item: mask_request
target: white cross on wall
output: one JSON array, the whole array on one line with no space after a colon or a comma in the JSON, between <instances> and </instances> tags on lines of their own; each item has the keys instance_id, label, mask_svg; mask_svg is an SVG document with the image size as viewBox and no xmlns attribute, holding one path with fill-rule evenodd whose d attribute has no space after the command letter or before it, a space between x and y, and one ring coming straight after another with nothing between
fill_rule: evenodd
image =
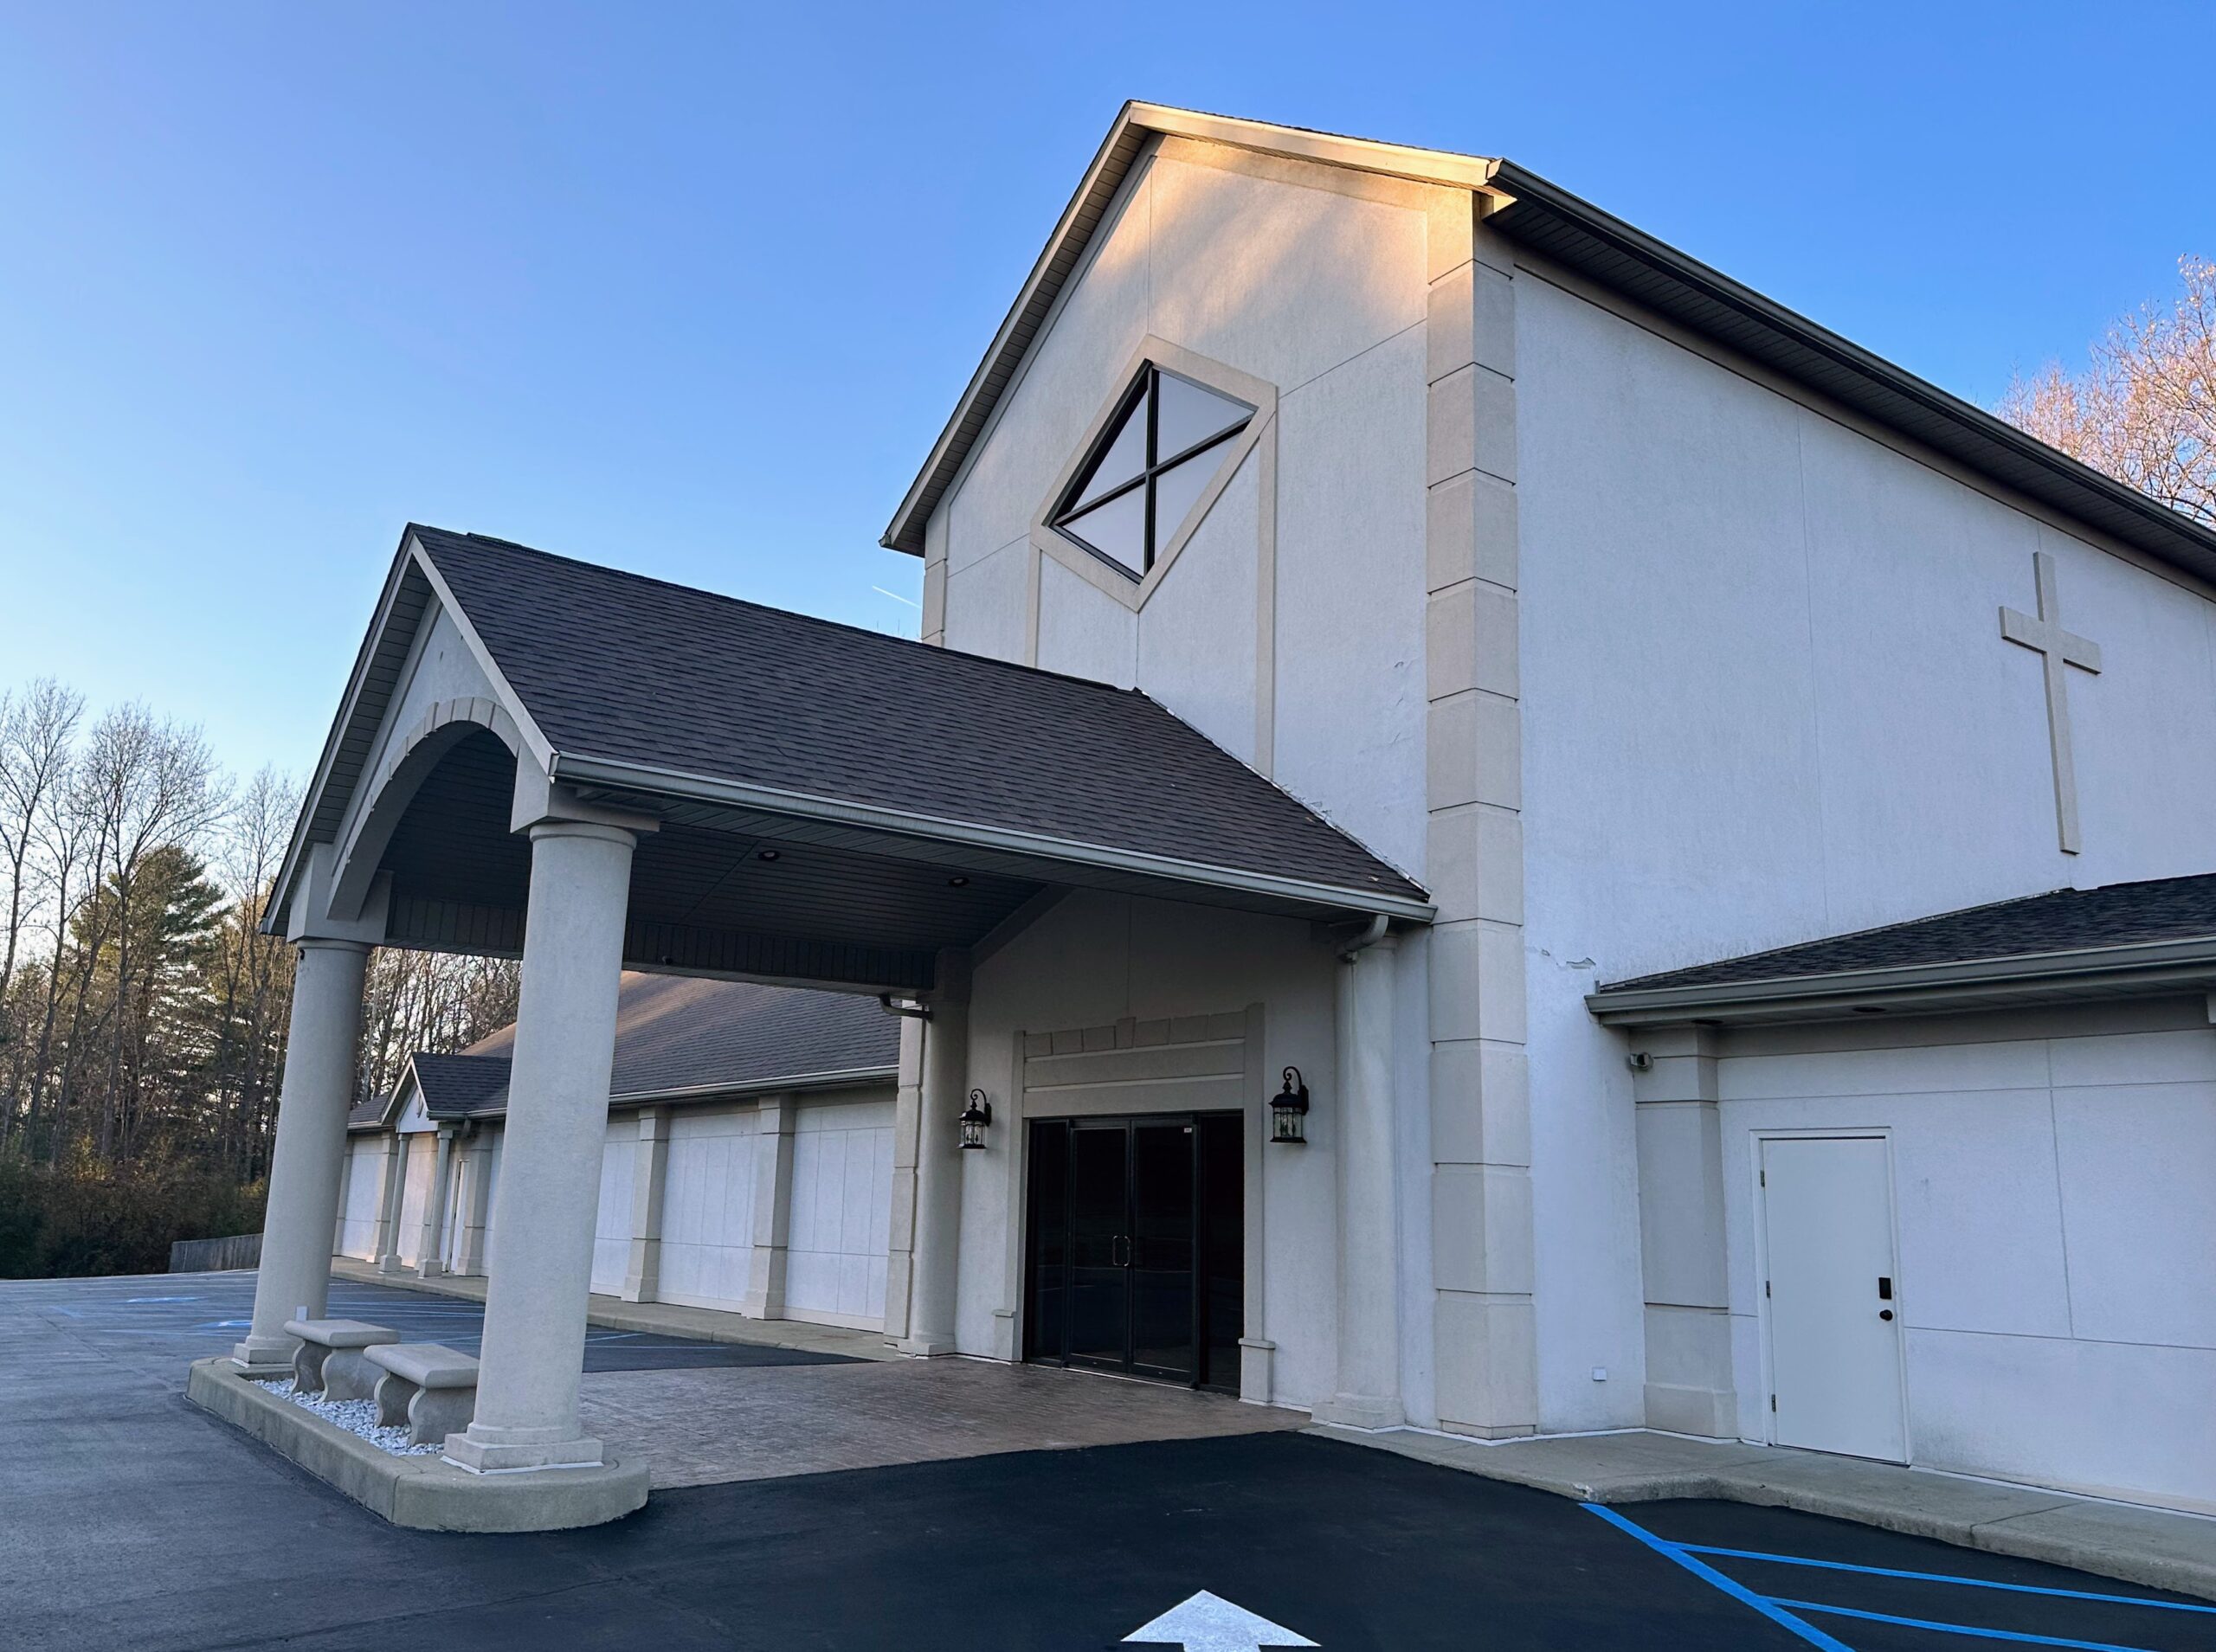
<instances>
[{"instance_id":1,"label":"white cross on wall","mask_svg":"<svg viewBox=\"0 0 2216 1652\"><path fill-rule=\"evenodd\" d=\"M2047 552L2034 552L2038 614L2035 618L2003 606L2000 612L2001 633L2007 640L2041 654L2050 735L2059 846L2064 853L2078 854L2081 845L2066 683L2065 666L2075 666L2094 675L2102 670L2098 645L2061 628L2054 557Z\"/></svg>"}]
</instances>

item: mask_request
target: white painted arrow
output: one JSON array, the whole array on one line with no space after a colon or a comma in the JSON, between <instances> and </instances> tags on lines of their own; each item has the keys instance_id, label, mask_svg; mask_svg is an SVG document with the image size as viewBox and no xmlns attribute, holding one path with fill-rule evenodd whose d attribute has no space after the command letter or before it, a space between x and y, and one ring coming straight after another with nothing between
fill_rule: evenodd
<instances>
[{"instance_id":1,"label":"white painted arrow","mask_svg":"<svg viewBox=\"0 0 2216 1652\"><path fill-rule=\"evenodd\" d=\"M1265 1647L1317 1647L1317 1643L1204 1590L1124 1637L1124 1643L1176 1644L1189 1652L1258 1652Z\"/></svg>"}]
</instances>

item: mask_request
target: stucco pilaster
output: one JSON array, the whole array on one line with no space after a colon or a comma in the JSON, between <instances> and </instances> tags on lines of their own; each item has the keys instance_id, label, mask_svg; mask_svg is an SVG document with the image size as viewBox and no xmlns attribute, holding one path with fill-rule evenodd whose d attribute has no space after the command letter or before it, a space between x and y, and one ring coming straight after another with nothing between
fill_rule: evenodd
<instances>
[{"instance_id":1,"label":"stucco pilaster","mask_svg":"<svg viewBox=\"0 0 2216 1652\"><path fill-rule=\"evenodd\" d=\"M913 1229L907 1330L899 1345L905 1352L925 1355L954 1352L957 1289L962 1166L957 1122L967 1083L970 961L966 950L946 949L937 956L930 1019L924 1025L921 1079L916 1111Z\"/></svg>"},{"instance_id":2,"label":"stucco pilaster","mask_svg":"<svg viewBox=\"0 0 2216 1652\"><path fill-rule=\"evenodd\" d=\"M1427 880L1440 910L1429 953L1435 1361L1440 1423L1448 1430L1491 1437L1531 1432L1537 1427L1529 1100L1526 1072L1514 329L1513 267L1474 222L1474 202L1462 195L1459 212L1434 211L1427 324Z\"/></svg>"},{"instance_id":3,"label":"stucco pilaster","mask_svg":"<svg viewBox=\"0 0 2216 1652\"><path fill-rule=\"evenodd\" d=\"M754 1157L755 1182L752 1205L754 1223L749 1284L741 1311L753 1317L770 1319L783 1317L789 1250L796 1107L789 1096L772 1096L760 1102Z\"/></svg>"},{"instance_id":4,"label":"stucco pilaster","mask_svg":"<svg viewBox=\"0 0 2216 1652\"><path fill-rule=\"evenodd\" d=\"M631 1302L659 1301L659 1271L670 1130L668 1108L642 1108L637 1118L638 1138L635 1153L630 1245L622 1298Z\"/></svg>"},{"instance_id":5,"label":"stucco pilaster","mask_svg":"<svg viewBox=\"0 0 2216 1652\"><path fill-rule=\"evenodd\" d=\"M1649 1425L1681 1432L1734 1438L1737 1419L1728 1301L1717 1032L1710 1027L1683 1025L1640 1029L1632 1041L1646 1064L1634 1079L1646 1375L1643 1402Z\"/></svg>"},{"instance_id":6,"label":"stucco pilaster","mask_svg":"<svg viewBox=\"0 0 2216 1652\"><path fill-rule=\"evenodd\" d=\"M913 1270L917 1167L920 1130L922 1077L925 1022L918 1016L902 1017L899 1050L894 1123L885 1334L896 1342L906 1336L910 1322L910 1289Z\"/></svg>"},{"instance_id":7,"label":"stucco pilaster","mask_svg":"<svg viewBox=\"0 0 2216 1652\"><path fill-rule=\"evenodd\" d=\"M445 1227L455 1130L451 1123L437 1127L433 1173L426 1205L417 1272L423 1277L433 1277L444 1272Z\"/></svg>"}]
</instances>

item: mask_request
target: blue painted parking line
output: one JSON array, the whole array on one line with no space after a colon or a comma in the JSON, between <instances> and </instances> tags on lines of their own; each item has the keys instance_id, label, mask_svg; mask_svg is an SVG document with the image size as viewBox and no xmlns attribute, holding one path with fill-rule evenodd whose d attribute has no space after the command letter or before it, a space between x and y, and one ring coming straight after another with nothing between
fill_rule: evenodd
<instances>
[{"instance_id":1,"label":"blue painted parking line","mask_svg":"<svg viewBox=\"0 0 2216 1652\"><path fill-rule=\"evenodd\" d=\"M1694 1544L1676 1546L1691 1553L1985 1589L2216 1616L2216 1605L2153 1600L2139 1597L2000 1582L1955 1575L1880 1567L1755 1551Z\"/></svg>"},{"instance_id":2,"label":"blue painted parking line","mask_svg":"<svg viewBox=\"0 0 2216 1652\"><path fill-rule=\"evenodd\" d=\"M1660 1538L1603 1505L1586 1503L1587 1509L1681 1567L1778 1624L1807 1643L1834 1652L1852 1652L1850 1648L1769 1599L1734 1581L1689 1552L1685 1547Z\"/></svg>"},{"instance_id":3,"label":"blue painted parking line","mask_svg":"<svg viewBox=\"0 0 2216 1652\"><path fill-rule=\"evenodd\" d=\"M2030 1633L1921 1619L1836 1605L1794 1601L1776 1601L1776 1604L1813 1612L1962 1636L2068 1649L2080 1649L2086 1652L2144 1652L2138 1649L2115 1643L2042 1636Z\"/></svg>"},{"instance_id":4,"label":"blue painted parking line","mask_svg":"<svg viewBox=\"0 0 2216 1652\"><path fill-rule=\"evenodd\" d=\"M2084 1649L2087 1652L2144 1652L2116 1642L2090 1641L1891 1613L1768 1594L1726 1576L1699 1557L1705 1556L1917 1582L2168 1611L2216 1615L2216 1607L2097 1591L2004 1583L1966 1576L1853 1564L1776 1552L1672 1540L1651 1532L1611 1508L1588 1502L1585 1507L1655 1552L1813 1645L1848 1651L1845 1644L1808 1623L1802 1614L1846 1618L1950 1636L2012 1643Z\"/></svg>"}]
</instances>

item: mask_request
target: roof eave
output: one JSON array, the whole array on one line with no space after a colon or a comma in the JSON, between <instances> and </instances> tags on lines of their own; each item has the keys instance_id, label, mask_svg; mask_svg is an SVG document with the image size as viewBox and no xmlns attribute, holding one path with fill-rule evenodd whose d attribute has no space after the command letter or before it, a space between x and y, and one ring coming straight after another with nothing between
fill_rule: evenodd
<instances>
[{"instance_id":1,"label":"roof eave","mask_svg":"<svg viewBox=\"0 0 2216 1652\"><path fill-rule=\"evenodd\" d=\"M1148 138L1174 136L1417 182L1475 190L1486 189L1494 160L1198 112L1134 100L1124 103L1051 233L1021 287L879 542L886 548L923 556L924 524L985 426L1066 280L1083 257L1092 235Z\"/></svg>"},{"instance_id":2,"label":"roof eave","mask_svg":"<svg viewBox=\"0 0 2216 1652\"><path fill-rule=\"evenodd\" d=\"M1712 984L1598 989L1586 996L1587 1009L1604 1025L1634 1027L1696 1021L1721 1023L1826 1019L1871 1012L1933 1012L1991 1007L2032 1000L2152 995L2216 987L2216 935L2182 940L2073 949L2015 956Z\"/></svg>"},{"instance_id":3,"label":"roof eave","mask_svg":"<svg viewBox=\"0 0 2216 1652\"><path fill-rule=\"evenodd\" d=\"M2051 447L1982 409L1921 379L1510 161L1387 144L1131 101L1120 112L879 543L921 556L926 521L989 422L997 403L1147 137L1169 135L1475 192L1484 197L1487 223L1510 238L1535 245L1561 226L1644 267L1691 300L1723 308L1785 355L1814 356L1844 376L1847 394L1776 360L1769 364L2008 487L2200 579L2216 584L2216 530ZM1622 281L1590 267L1583 273L1614 288ZM1725 344L1744 350L1747 340L1717 335ZM1549 254L1578 267L1553 247Z\"/></svg>"},{"instance_id":4,"label":"roof eave","mask_svg":"<svg viewBox=\"0 0 2216 1652\"><path fill-rule=\"evenodd\" d=\"M1401 895L1344 887L992 826L617 760L560 752L552 762L552 778L575 785L600 787L754 809L805 820L822 821L1217 889L1430 924L1437 910L1428 901Z\"/></svg>"},{"instance_id":5,"label":"roof eave","mask_svg":"<svg viewBox=\"0 0 2216 1652\"><path fill-rule=\"evenodd\" d=\"M1848 384L1866 387L1868 402L1776 359L1766 363L1945 453L1986 476L2203 580L2216 582L2216 530L2084 464L1991 414L1886 360L1509 160L1490 167L1485 223L1510 239L1530 245L1611 288L1627 291L1623 277L1566 250L1562 232L1588 238L1598 249L1650 270L1688 304L1721 306L1752 331L1752 339L1724 336L1690 315L1672 318L1761 359L1760 341L1771 340L1781 353L1805 352L1834 367ZM1918 429L1883 410L1889 400L1928 416Z\"/></svg>"}]
</instances>

